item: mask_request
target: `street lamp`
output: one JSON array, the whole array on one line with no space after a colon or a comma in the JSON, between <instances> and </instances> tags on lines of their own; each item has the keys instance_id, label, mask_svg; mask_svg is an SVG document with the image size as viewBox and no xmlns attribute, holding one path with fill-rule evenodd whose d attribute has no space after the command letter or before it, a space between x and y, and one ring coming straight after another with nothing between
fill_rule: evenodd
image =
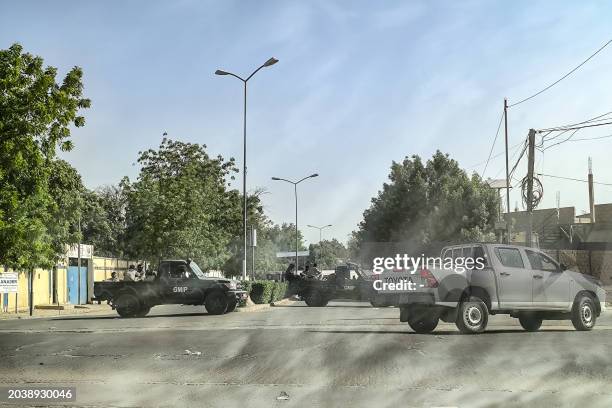
<instances>
[{"instance_id":1,"label":"street lamp","mask_svg":"<svg viewBox=\"0 0 612 408\"><path fill-rule=\"evenodd\" d=\"M318 177L317 173L308 176L303 178L296 182L282 178L272 177L272 180L277 181L284 181L290 183L294 185L295 203L295 223L296 239L295 256L296 260L295 267L296 273L298 269L298 252L299 248L298 231L298 206L297 189L297 185L303 181L310 178Z\"/></svg>"},{"instance_id":2,"label":"street lamp","mask_svg":"<svg viewBox=\"0 0 612 408\"><path fill-rule=\"evenodd\" d=\"M332 226L332 224L327 224L329 225L322 226L306 225L309 227L314 228L319 230L319 250L322 257L323 252L322 247L322 230L324 229Z\"/></svg>"},{"instance_id":3,"label":"street lamp","mask_svg":"<svg viewBox=\"0 0 612 408\"><path fill-rule=\"evenodd\" d=\"M215 75L230 75L242 81L244 85L244 105L243 128L243 199L244 203L243 208L243 254L242 269L243 279L246 279L247 234L247 211L246 174L247 170L246 159L247 150L246 139L246 123L247 101L247 82L262 68L271 66L277 63L279 61L274 58L270 58L262 65L254 71L245 79L233 73L221 70L216 70Z\"/></svg>"},{"instance_id":4,"label":"street lamp","mask_svg":"<svg viewBox=\"0 0 612 408\"><path fill-rule=\"evenodd\" d=\"M321 244L322 238L322 230L328 227L330 227L333 225L331 224L327 224L329 225L321 226L322 227L311 225L306 225L309 227L314 228L319 230L319 244Z\"/></svg>"}]
</instances>

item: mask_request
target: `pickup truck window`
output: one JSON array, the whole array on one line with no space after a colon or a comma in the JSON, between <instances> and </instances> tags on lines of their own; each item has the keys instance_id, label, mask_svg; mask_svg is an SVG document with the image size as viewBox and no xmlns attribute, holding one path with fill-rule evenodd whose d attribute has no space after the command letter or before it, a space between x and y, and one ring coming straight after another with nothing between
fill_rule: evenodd
<instances>
[{"instance_id":1,"label":"pickup truck window","mask_svg":"<svg viewBox=\"0 0 612 408\"><path fill-rule=\"evenodd\" d=\"M462 257L462 252L461 248L453 248L452 253L452 258L455 260Z\"/></svg>"},{"instance_id":2,"label":"pickup truck window","mask_svg":"<svg viewBox=\"0 0 612 408\"><path fill-rule=\"evenodd\" d=\"M488 265L488 261L485 254L484 249L483 247L479 245L480 246L475 246L474 249L473 256L475 260L479 260L480 259L481 261L485 266Z\"/></svg>"},{"instance_id":3,"label":"pickup truck window","mask_svg":"<svg viewBox=\"0 0 612 408\"><path fill-rule=\"evenodd\" d=\"M549 271L554 272L559 270L558 266L553 260L542 254L529 250L525 250L530 263L532 269L537 270Z\"/></svg>"},{"instance_id":4,"label":"pickup truck window","mask_svg":"<svg viewBox=\"0 0 612 408\"><path fill-rule=\"evenodd\" d=\"M495 248L495 253L498 258L502 264L507 267L520 268L524 268L524 264L519 250L514 248Z\"/></svg>"}]
</instances>

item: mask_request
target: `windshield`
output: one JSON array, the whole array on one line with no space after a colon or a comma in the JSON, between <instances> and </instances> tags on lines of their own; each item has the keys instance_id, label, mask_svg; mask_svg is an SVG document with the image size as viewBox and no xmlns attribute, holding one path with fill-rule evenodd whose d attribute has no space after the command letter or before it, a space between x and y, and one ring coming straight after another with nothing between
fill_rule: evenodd
<instances>
[{"instance_id":1,"label":"windshield","mask_svg":"<svg viewBox=\"0 0 612 408\"><path fill-rule=\"evenodd\" d=\"M189 264L190 267L193 273L200 279L204 279L207 277L206 275L197 264L195 261L191 261Z\"/></svg>"}]
</instances>

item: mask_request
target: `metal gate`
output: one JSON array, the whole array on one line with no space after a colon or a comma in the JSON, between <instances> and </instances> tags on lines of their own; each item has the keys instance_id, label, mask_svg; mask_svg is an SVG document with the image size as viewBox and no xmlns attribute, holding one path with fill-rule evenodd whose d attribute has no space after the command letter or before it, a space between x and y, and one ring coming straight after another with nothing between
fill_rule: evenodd
<instances>
[{"instance_id":1,"label":"metal gate","mask_svg":"<svg viewBox=\"0 0 612 408\"><path fill-rule=\"evenodd\" d=\"M79 271L79 266L68 266L68 273L67 285L68 293L68 300L70 304L87 304L87 267L81 266ZM78 290L80 285L80 291Z\"/></svg>"}]
</instances>

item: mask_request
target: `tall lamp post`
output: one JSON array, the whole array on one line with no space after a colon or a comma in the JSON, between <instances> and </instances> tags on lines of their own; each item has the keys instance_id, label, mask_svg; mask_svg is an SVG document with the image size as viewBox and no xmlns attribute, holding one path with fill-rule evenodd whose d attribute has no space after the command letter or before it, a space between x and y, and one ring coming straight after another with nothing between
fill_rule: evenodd
<instances>
[{"instance_id":1,"label":"tall lamp post","mask_svg":"<svg viewBox=\"0 0 612 408\"><path fill-rule=\"evenodd\" d=\"M301 179L296 182L282 178L272 177L272 180L277 181L284 181L290 183L294 185L295 203L295 226L296 238L295 257L296 261L295 266L296 273L298 269L298 252L299 248L298 229L298 202L297 189L297 185L303 181L310 178L319 177L316 173L309 176L305 177Z\"/></svg>"},{"instance_id":2,"label":"tall lamp post","mask_svg":"<svg viewBox=\"0 0 612 408\"><path fill-rule=\"evenodd\" d=\"M306 225L309 227L314 228L319 230L319 245L321 253L322 254L323 254L322 243L321 245L322 239L322 230L324 229L332 226L332 224L327 224L329 225L322 226Z\"/></svg>"},{"instance_id":3,"label":"tall lamp post","mask_svg":"<svg viewBox=\"0 0 612 408\"><path fill-rule=\"evenodd\" d=\"M247 82L262 68L271 66L277 63L279 61L272 57L254 71L245 79L233 73L221 70L216 70L215 75L230 75L242 81L244 86L244 105L243 128L243 199L244 203L243 208L243 254L242 269L243 279L246 279L246 267L247 245L247 206L246 183L247 168L246 161L247 147L246 140L246 123L247 101Z\"/></svg>"},{"instance_id":4,"label":"tall lamp post","mask_svg":"<svg viewBox=\"0 0 612 408\"><path fill-rule=\"evenodd\" d=\"M321 226L322 227L311 225L306 225L309 227L314 228L319 230L319 244L321 243L322 239L322 230L324 229L332 226L332 224L327 224L329 225Z\"/></svg>"}]
</instances>

